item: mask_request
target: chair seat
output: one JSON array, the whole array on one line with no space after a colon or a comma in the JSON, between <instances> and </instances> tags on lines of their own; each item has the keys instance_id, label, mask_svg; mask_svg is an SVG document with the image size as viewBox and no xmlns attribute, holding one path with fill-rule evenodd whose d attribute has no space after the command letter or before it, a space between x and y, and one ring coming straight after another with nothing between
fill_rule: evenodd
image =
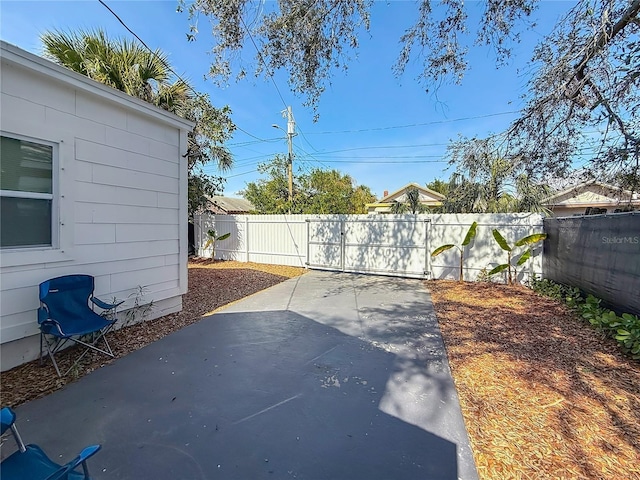
<instances>
[{"instance_id":1,"label":"chair seat","mask_svg":"<svg viewBox=\"0 0 640 480\"><path fill-rule=\"evenodd\" d=\"M82 473L74 472L68 472L66 467L54 463L44 452L41 448L36 445L27 445L25 452L16 451L2 462L0 466L0 477L3 480L68 480L81 480L85 478Z\"/></svg>"},{"instance_id":2,"label":"chair seat","mask_svg":"<svg viewBox=\"0 0 640 480\"><path fill-rule=\"evenodd\" d=\"M69 337L85 335L99 331L112 324L115 320L109 320L94 312L87 310L81 316L70 314L65 315L63 324L57 323L54 318L53 321L43 322L42 327L43 332L60 337Z\"/></svg>"}]
</instances>

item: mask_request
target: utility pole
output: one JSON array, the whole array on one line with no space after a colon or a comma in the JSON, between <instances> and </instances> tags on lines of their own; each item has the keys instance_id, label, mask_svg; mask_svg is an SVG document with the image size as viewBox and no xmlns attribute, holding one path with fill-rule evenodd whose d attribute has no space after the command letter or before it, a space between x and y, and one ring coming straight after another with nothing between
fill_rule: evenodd
<instances>
[{"instance_id":1,"label":"utility pole","mask_svg":"<svg viewBox=\"0 0 640 480\"><path fill-rule=\"evenodd\" d=\"M291 206L293 199L293 149L292 140L295 133L295 120L294 120L291 106L288 106L286 111L287 113L287 126L288 148L288 182L289 192L288 199Z\"/></svg>"},{"instance_id":2,"label":"utility pole","mask_svg":"<svg viewBox=\"0 0 640 480\"><path fill-rule=\"evenodd\" d=\"M287 125L288 155L288 201L291 206L293 199L293 145L292 140L295 135L295 122L292 111L292 107L288 105L287 109L282 111L282 116L287 119ZM283 130L280 126L273 124L273 127Z\"/></svg>"}]
</instances>

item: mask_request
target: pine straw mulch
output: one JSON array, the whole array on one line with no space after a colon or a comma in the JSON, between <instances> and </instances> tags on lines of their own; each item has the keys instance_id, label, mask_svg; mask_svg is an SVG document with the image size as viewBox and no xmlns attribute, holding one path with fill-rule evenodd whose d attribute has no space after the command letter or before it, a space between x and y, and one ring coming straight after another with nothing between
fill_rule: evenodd
<instances>
[{"instance_id":1,"label":"pine straw mulch","mask_svg":"<svg viewBox=\"0 0 640 480\"><path fill-rule=\"evenodd\" d=\"M120 358L161 338L199 320L202 316L212 312L221 307L305 272L303 268L237 262L233 261L213 261L209 259L196 258L190 260L188 274L188 292L183 297L183 307L181 311L152 320L124 327L109 334L109 340L116 358ZM16 406L27 401L45 396L92 371L114 361L100 354L87 354L80 364L65 377L59 379L48 357L42 367L37 360L0 373L1 397L2 406ZM77 357L76 346L62 352L56 356L60 370L64 373Z\"/></svg>"},{"instance_id":2,"label":"pine straw mulch","mask_svg":"<svg viewBox=\"0 0 640 480\"><path fill-rule=\"evenodd\" d=\"M431 292L479 473L481 479L640 479L640 363L623 355L615 342L589 326L558 302L537 295L525 287L511 287L488 283L464 283L444 281L429 281L424 283Z\"/></svg>"}]
</instances>

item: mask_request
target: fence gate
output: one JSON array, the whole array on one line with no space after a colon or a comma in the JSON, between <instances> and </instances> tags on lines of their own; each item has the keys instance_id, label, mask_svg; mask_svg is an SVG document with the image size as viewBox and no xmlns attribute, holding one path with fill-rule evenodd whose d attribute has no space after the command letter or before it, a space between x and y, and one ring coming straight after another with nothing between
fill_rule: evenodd
<instances>
[{"instance_id":1,"label":"fence gate","mask_svg":"<svg viewBox=\"0 0 640 480\"><path fill-rule=\"evenodd\" d=\"M415 217L407 218L392 218L385 216L374 218L307 219L307 267L314 269L323 269L347 272L368 273L420 278L428 277L431 271L429 251L429 219Z\"/></svg>"}]
</instances>

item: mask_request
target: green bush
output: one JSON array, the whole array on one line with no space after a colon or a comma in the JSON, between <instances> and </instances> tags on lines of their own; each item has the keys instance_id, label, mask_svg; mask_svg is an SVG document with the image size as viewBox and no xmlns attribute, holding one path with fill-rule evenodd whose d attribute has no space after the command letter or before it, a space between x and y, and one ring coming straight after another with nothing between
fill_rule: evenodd
<instances>
[{"instance_id":1,"label":"green bush","mask_svg":"<svg viewBox=\"0 0 640 480\"><path fill-rule=\"evenodd\" d=\"M640 359L640 317L625 312L620 316L613 311L601 306L602 300L590 294L584 299L579 289L560 284L547 279L538 279L534 276L529 282L532 289L539 294L562 301L593 326L605 332L619 343L624 351L634 359Z\"/></svg>"}]
</instances>

